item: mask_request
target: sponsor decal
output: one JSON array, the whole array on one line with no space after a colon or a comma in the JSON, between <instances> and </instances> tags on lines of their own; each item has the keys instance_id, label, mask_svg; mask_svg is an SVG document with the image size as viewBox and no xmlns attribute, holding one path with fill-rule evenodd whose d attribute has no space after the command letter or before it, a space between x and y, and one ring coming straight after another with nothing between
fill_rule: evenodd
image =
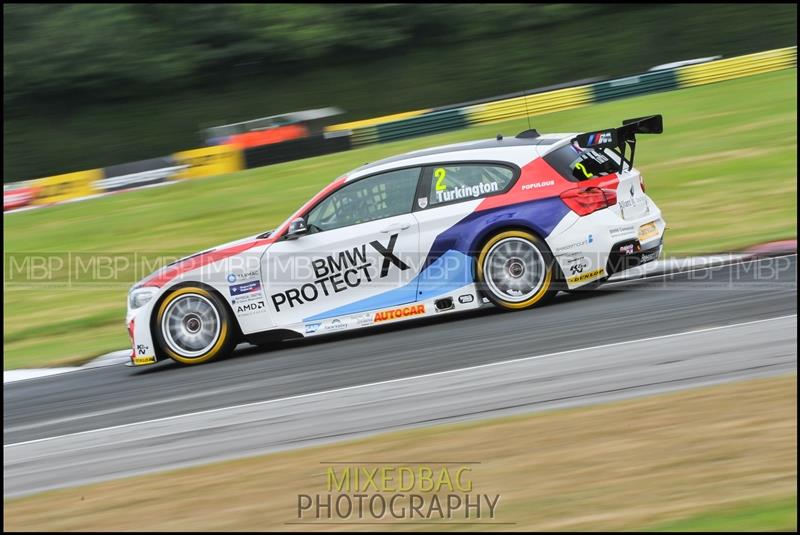
<instances>
[{"instance_id":1,"label":"sponsor decal","mask_svg":"<svg viewBox=\"0 0 800 535\"><path fill-rule=\"evenodd\" d=\"M621 226L617 227L609 228L609 232L612 237L615 237L630 234L634 232L634 226Z\"/></svg>"},{"instance_id":2,"label":"sponsor decal","mask_svg":"<svg viewBox=\"0 0 800 535\"><path fill-rule=\"evenodd\" d=\"M638 235L640 242L643 242L658 236L658 229L654 221L641 226L638 231Z\"/></svg>"},{"instance_id":3,"label":"sponsor decal","mask_svg":"<svg viewBox=\"0 0 800 535\"><path fill-rule=\"evenodd\" d=\"M588 260L584 257L579 256L572 258L568 259L567 262L569 265L569 270L572 275L576 275L582 273L588 266Z\"/></svg>"},{"instance_id":4,"label":"sponsor decal","mask_svg":"<svg viewBox=\"0 0 800 535\"><path fill-rule=\"evenodd\" d=\"M311 262L316 280L296 288L273 294L270 297L276 311L280 312L282 306L288 305L290 308L317 300L321 295L326 297L334 293L339 293L372 281L376 276L369 271L373 263L367 260L366 243L348 250L339 252L334 255L316 259ZM368 244L383 257L378 278L384 278L388 275L389 269L393 265L403 272L410 267L393 253L398 234L392 234L386 247L376 240Z\"/></svg>"},{"instance_id":5,"label":"sponsor decal","mask_svg":"<svg viewBox=\"0 0 800 535\"><path fill-rule=\"evenodd\" d=\"M235 305L235 304L239 304L248 302L264 298L264 294L261 292L257 292L253 293L247 294L240 296L231 299L231 303Z\"/></svg>"},{"instance_id":6,"label":"sponsor decal","mask_svg":"<svg viewBox=\"0 0 800 535\"><path fill-rule=\"evenodd\" d=\"M589 135L587 142L588 146L599 144L610 143L613 141L612 132L598 132Z\"/></svg>"},{"instance_id":7,"label":"sponsor decal","mask_svg":"<svg viewBox=\"0 0 800 535\"><path fill-rule=\"evenodd\" d=\"M321 327L321 323L307 323L309 324L305 324L305 333L307 334L311 334L315 332Z\"/></svg>"},{"instance_id":8,"label":"sponsor decal","mask_svg":"<svg viewBox=\"0 0 800 535\"><path fill-rule=\"evenodd\" d=\"M217 145L179 152L173 155L176 162L185 167L175 178L180 179L187 179L219 175L238 171L244 167L244 158L240 149L230 145Z\"/></svg>"},{"instance_id":9,"label":"sponsor decal","mask_svg":"<svg viewBox=\"0 0 800 535\"><path fill-rule=\"evenodd\" d=\"M583 241L573 243L565 246L559 247L554 250L557 252L568 251L568 250L577 248L588 244L593 243L594 239L592 234L589 234L586 239L582 240Z\"/></svg>"},{"instance_id":10,"label":"sponsor decal","mask_svg":"<svg viewBox=\"0 0 800 535\"><path fill-rule=\"evenodd\" d=\"M236 309L236 313L240 315L245 315L263 310L265 307L265 303L262 299L258 301L250 302L242 304L238 304Z\"/></svg>"},{"instance_id":11,"label":"sponsor decal","mask_svg":"<svg viewBox=\"0 0 800 535\"><path fill-rule=\"evenodd\" d=\"M92 184L97 180L102 179L104 175L102 168L84 171L76 172L38 179L32 182L33 187L37 188L37 194L32 202L37 205L56 203L87 196L101 192Z\"/></svg>"},{"instance_id":12,"label":"sponsor decal","mask_svg":"<svg viewBox=\"0 0 800 535\"><path fill-rule=\"evenodd\" d=\"M555 180L551 180L549 181L545 181L528 184L524 184L521 189L524 191L530 189L552 186L555 185Z\"/></svg>"},{"instance_id":13,"label":"sponsor decal","mask_svg":"<svg viewBox=\"0 0 800 535\"><path fill-rule=\"evenodd\" d=\"M426 208L428 204L428 199L423 197L424 198L418 198L417 202L419 207L422 209Z\"/></svg>"},{"instance_id":14,"label":"sponsor decal","mask_svg":"<svg viewBox=\"0 0 800 535\"><path fill-rule=\"evenodd\" d=\"M327 331L334 331L346 329L347 323L342 322L340 319L333 319L325 325L324 330Z\"/></svg>"},{"instance_id":15,"label":"sponsor decal","mask_svg":"<svg viewBox=\"0 0 800 535\"><path fill-rule=\"evenodd\" d=\"M237 296L250 293L257 292L261 291L261 282L257 280L239 284L229 286L230 296Z\"/></svg>"},{"instance_id":16,"label":"sponsor decal","mask_svg":"<svg viewBox=\"0 0 800 535\"><path fill-rule=\"evenodd\" d=\"M425 305L419 304L384 311L376 312L374 318L374 322L378 322L424 314L425 312Z\"/></svg>"},{"instance_id":17,"label":"sponsor decal","mask_svg":"<svg viewBox=\"0 0 800 535\"><path fill-rule=\"evenodd\" d=\"M147 345L142 344L138 344L137 343L136 348L137 355L144 355L148 352L149 348Z\"/></svg>"},{"instance_id":18,"label":"sponsor decal","mask_svg":"<svg viewBox=\"0 0 800 535\"><path fill-rule=\"evenodd\" d=\"M469 198L477 198L483 195L499 191L500 188L498 182L491 182L489 183L483 183L472 186L461 186L450 189L445 189L439 190L437 185L436 196L436 202L440 203Z\"/></svg>"},{"instance_id":19,"label":"sponsor decal","mask_svg":"<svg viewBox=\"0 0 800 535\"><path fill-rule=\"evenodd\" d=\"M598 278L604 275L605 271L604 268L599 268L594 270L571 277L567 279L567 283L577 283L590 281Z\"/></svg>"},{"instance_id":20,"label":"sponsor decal","mask_svg":"<svg viewBox=\"0 0 800 535\"><path fill-rule=\"evenodd\" d=\"M654 252L643 253L641 256L641 262L644 263L649 262L656 259L658 255L658 251L652 251Z\"/></svg>"},{"instance_id":21,"label":"sponsor decal","mask_svg":"<svg viewBox=\"0 0 800 535\"><path fill-rule=\"evenodd\" d=\"M473 302L474 298L475 297L471 294L466 294L458 297L459 304L460 303L465 304Z\"/></svg>"},{"instance_id":22,"label":"sponsor decal","mask_svg":"<svg viewBox=\"0 0 800 535\"><path fill-rule=\"evenodd\" d=\"M646 198L644 196L634 197L632 196L631 198L626 200L622 200L618 202L618 206L622 209L634 207L642 203L646 202Z\"/></svg>"},{"instance_id":23,"label":"sponsor decal","mask_svg":"<svg viewBox=\"0 0 800 535\"><path fill-rule=\"evenodd\" d=\"M630 254L634 253L635 249L635 248L634 244L627 244L619 247L619 252L623 254Z\"/></svg>"},{"instance_id":24,"label":"sponsor decal","mask_svg":"<svg viewBox=\"0 0 800 535\"><path fill-rule=\"evenodd\" d=\"M133 358L134 365L142 365L153 364L157 361L154 356L138 356L138 355Z\"/></svg>"},{"instance_id":25,"label":"sponsor decal","mask_svg":"<svg viewBox=\"0 0 800 535\"><path fill-rule=\"evenodd\" d=\"M259 274L258 270L253 270L248 272L235 274L233 273L229 274L226 279L230 283L234 283L238 280L239 281L244 281L250 279L258 278Z\"/></svg>"},{"instance_id":26,"label":"sponsor decal","mask_svg":"<svg viewBox=\"0 0 800 535\"><path fill-rule=\"evenodd\" d=\"M355 317L353 321L356 321L357 326L362 327L374 324L373 323L373 315L370 313L364 313Z\"/></svg>"}]
</instances>

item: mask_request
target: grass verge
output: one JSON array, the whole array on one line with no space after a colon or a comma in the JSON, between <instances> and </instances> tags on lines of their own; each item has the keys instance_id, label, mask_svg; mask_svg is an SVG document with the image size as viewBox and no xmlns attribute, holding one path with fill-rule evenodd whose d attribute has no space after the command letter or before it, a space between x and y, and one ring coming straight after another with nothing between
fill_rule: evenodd
<instances>
[{"instance_id":1,"label":"grass verge","mask_svg":"<svg viewBox=\"0 0 800 535\"><path fill-rule=\"evenodd\" d=\"M690 531L696 532L769 531L797 531L797 498L794 496L790 498L754 504L744 503L737 506L708 512L688 518L666 523L650 529L647 531L680 532Z\"/></svg>"},{"instance_id":2,"label":"grass verge","mask_svg":"<svg viewBox=\"0 0 800 535\"><path fill-rule=\"evenodd\" d=\"M500 494L494 521L503 525L447 523L435 526L414 522L399 524L389 516L379 528L389 530L472 529L535 530L595 530L728 528L735 529L793 529L796 525L797 446L796 375L727 384L595 406L383 434L375 437L49 492L4 502L4 527L9 530L301 530L376 529L375 525L340 525L297 524L297 494L327 494L325 471L331 461L348 461L348 465L397 466L397 462L442 466L433 462L471 462L472 493Z\"/></svg>"},{"instance_id":3,"label":"grass verge","mask_svg":"<svg viewBox=\"0 0 800 535\"><path fill-rule=\"evenodd\" d=\"M660 112L665 116L665 134L643 138L637 153L637 167L642 169L648 192L661 208L670 228L666 238L667 254L678 255L726 251L769 240L796 237L797 181L796 68L710 85L628 99L535 117L532 124L542 132L579 131L619 124L622 119ZM407 140L371 146L343 153L243 171L239 173L4 216L4 246L7 253L69 253L73 255L116 253L187 254L272 228L335 177L371 160L435 145L517 133L527 128L527 120L521 119ZM83 284L79 286L23 287L9 280L7 265L4 286L4 369L76 362L129 344L123 322L127 289L141 275L128 270L112 285ZM75 319L77 328L66 330L57 327Z\"/></svg>"}]
</instances>

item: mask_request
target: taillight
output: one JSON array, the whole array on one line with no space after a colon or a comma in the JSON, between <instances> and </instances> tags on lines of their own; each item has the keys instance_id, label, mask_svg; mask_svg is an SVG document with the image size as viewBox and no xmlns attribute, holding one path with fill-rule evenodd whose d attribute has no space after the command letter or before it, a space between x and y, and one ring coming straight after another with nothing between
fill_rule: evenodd
<instances>
[{"instance_id":1,"label":"taillight","mask_svg":"<svg viewBox=\"0 0 800 535\"><path fill-rule=\"evenodd\" d=\"M587 215L596 211L616 204L617 200L616 190L596 187L589 187L587 188L578 188L567 190L561 193L560 197L567 206L576 213L581 216Z\"/></svg>"}]
</instances>

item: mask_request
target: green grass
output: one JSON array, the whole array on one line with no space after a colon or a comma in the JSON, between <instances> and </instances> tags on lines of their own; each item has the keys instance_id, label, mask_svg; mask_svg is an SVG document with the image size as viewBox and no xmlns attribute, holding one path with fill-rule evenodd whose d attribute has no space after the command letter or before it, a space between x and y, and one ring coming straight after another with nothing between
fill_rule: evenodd
<instances>
[{"instance_id":1,"label":"green grass","mask_svg":"<svg viewBox=\"0 0 800 535\"><path fill-rule=\"evenodd\" d=\"M683 532L690 531L694 532L763 531L797 531L797 497L786 499L755 504L744 504L738 507L706 512L695 516L658 525L648 531Z\"/></svg>"},{"instance_id":2,"label":"green grass","mask_svg":"<svg viewBox=\"0 0 800 535\"><path fill-rule=\"evenodd\" d=\"M655 94L534 117L533 126L543 132L583 131L618 124L622 119L658 112L665 116L665 133L660 136L642 136L636 159L646 181L647 191L660 206L668 223L667 254L681 255L732 250L760 242L796 236L796 142L796 68L707 86ZM6 253L116 253L185 254L275 227L301 204L335 177L369 161L428 146L518 133L527 128L527 120L520 119L436 135L365 147L347 152L140 191L5 216L4 240ZM136 278L131 270L116 286L87 284L44 288L9 284L6 271L4 306L4 369L80 361L129 344L123 323L126 291Z\"/></svg>"}]
</instances>

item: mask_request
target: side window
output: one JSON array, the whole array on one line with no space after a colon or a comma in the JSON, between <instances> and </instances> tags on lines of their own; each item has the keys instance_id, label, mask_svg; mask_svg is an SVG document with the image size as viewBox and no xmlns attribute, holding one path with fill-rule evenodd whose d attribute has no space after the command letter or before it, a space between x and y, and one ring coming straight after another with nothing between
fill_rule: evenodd
<instances>
[{"instance_id":1,"label":"side window","mask_svg":"<svg viewBox=\"0 0 800 535\"><path fill-rule=\"evenodd\" d=\"M307 224L312 232L325 231L403 214L411 211L420 171L420 167L389 172L358 180L341 188L330 195L310 211L307 218Z\"/></svg>"},{"instance_id":2,"label":"side window","mask_svg":"<svg viewBox=\"0 0 800 535\"><path fill-rule=\"evenodd\" d=\"M544 156L545 161L565 178L571 181L580 181L617 172L619 164L619 156L610 149L583 149L573 144L568 144Z\"/></svg>"},{"instance_id":3,"label":"side window","mask_svg":"<svg viewBox=\"0 0 800 535\"><path fill-rule=\"evenodd\" d=\"M498 165L482 164L452 164L433 167L430 186L429 203L432 206L460 201L465 201L488 196L505 191L514 179L515 172L510 168Z\"/></svg>"}]
</instances>

